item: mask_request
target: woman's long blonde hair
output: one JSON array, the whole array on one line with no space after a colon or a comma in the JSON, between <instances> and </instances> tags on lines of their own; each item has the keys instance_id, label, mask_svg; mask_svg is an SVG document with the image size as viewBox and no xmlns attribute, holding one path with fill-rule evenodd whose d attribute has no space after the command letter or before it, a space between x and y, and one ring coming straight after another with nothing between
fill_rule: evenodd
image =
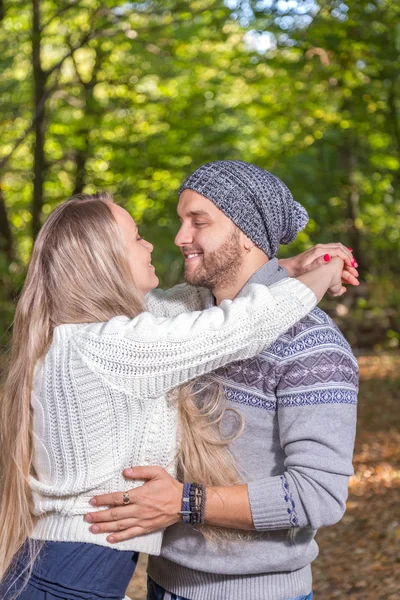
<instances>
[{"instance_id":1,"label":"woman's long blonde hair","mask_svg":"<svg viewBox=\"0 0 400 600\"><path fill-rule=\"evenodd\" d=\"M16 308L9 365L2 392L0 411L0 458L1 488L0 511L0 580L4 577L15 555L30 536L35 522L28 476L32 473L32 421L30 399L34 368L50 346L54 328L59 324L74 323L103 322L122 314L133 318L145 309L144 298L136 286L119 229L110 208L113 199L110 194L100 192L96 194L75 196L59 205L51 214L40 231L34 246L24 286ZM238 479L234 462L227 448L228 439L222 440L218 428L224 410L219 395L211 394L200 410L191 389L184 385L179 392L181 428L180 460L183 472L192 480L217 485L233 483Z\"/></svg>"},{"instance_id":2,"label":"woman's long blonde hair","mask_svg":"<svg viewBox=\"0 0 400 600\"><path fill-rule=\"evenodd\" d=\"M201 483L207 486L228 486L244 482L243 474L239 472L235 459L228 446L241 435L244 429L244 419L238 411L227 407L225 393L222 385L217 379L210 376L205 376L181 386L176 392L179 412L180 438L178 448L178 475L180 480ZM203 525L198 527L199 531L210 541L217 542L221 540L238 541L244 541L254 538L255 533L220 527ZM223 419L229 413L230 419Z\"/></svg>"},{"instance_id":3,"label":"woman's long blonde hair","mask_svg":"<svg viewBox=\"0 0 400 600\"><path fill-rule=\"evenodd\" d=\"M76 196L59 205L51 214L40 231L34 246L24 286L16 308L8 373L3 386L0 411L1 472L0 529L0 580L4 576L13 558L31 533L34 524L29 479L32 469L32 424L30 400L34 366L46 352L51 342L54 327L60 324L106 321L121 313L133 318L144 309L144 301L135 285L120 232L110 209L111 195L99 192L98 194Z\"/></svg>"}]
</instances>

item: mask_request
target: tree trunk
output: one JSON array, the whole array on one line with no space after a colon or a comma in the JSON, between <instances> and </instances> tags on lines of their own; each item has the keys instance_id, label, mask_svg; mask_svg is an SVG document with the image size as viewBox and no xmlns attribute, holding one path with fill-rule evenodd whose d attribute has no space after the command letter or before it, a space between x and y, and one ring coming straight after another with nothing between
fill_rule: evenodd
<instances>
[{"instance_id":1,"label":"tree trunk","mask_svg":"<svg viewBox=\"0 0 400 600\"><path fill-rule=\"evenodd\" d=\"M400 162L400 126L397 106L396 89L396 84L392 79L388 95L388 119L389 131L393 132L394 141L396 150L396 156ZM397 170L394 174L395 187L397 188L400 181L400 174Z\"/></svg>"},{"instance_id":2,"label":"tree trunk","mask_svg":"<svg viewBox=\"0 0 400 600\"><path fill-rule=\"evenodd\" d=\"M362 246L362 239L360 231L356 224L356 220L359 216L359 191L355 176L357 165L357 155L351 138L345 138L341 150L343 172L346 174L342 190L342 197L346 204L345 213L349 226L348 228L351 247L358 264L358 268L361 278L363 273L368 272L368 267L367 262L364 257Z\"/></svg>"},{"instance_id":3,"label":"tree trunk","mask_svg":"<svg viewBox=\"0 0 400 600\"><path fill-rule=\"evenodd\" d=\"M32 0L33 21L32 38L32 54L34 85L34 112L33 116L34 124L34 134L35 138L34 147L34 176L33 189L32 212L32 234L35 239L41 225L41 218L43 202L43 191L46 166L44 148L46 115L44 97L46 89L46 74L42 68L41 55L40 0Z\"/></svg>"},{"instance_id":4,"label":"tree trunk","mask_svg":"<svg viewBox=\"0 0 400 600\"><path fill-rule=\"evenodd\" d=\"M9 262L13 260L14 255L13 248L13 241L12 234L8 218L2 189L0 187L0 250L5 252L6 255Z\"/></svg>"},{"instance_id":5,"label":"tree trunk","mask_svg":"<svg viewBox=\"0 0 400 600\"><path fill-rule=\"evenodd\" d=\"M84 115L79 133L83 143L83 147L77 150L75 162L76 164L76 173L75 186L73 191L73 195L82 193L85 184L86 164L90 156L90 141L91 119L100 113L98 105L94 96L94 88L97 83L97 77L101 66L102 52L98 46L96 53L96 58L95 63L90 81L84 83L80 77L75 63L75 67L77 75L80 80L84 90L84 96L85 110Z\"/></svg>"},{"instance_id":6,"label":"tree trunk","mask_svg":"<svg viewBox=\"0 0 400 600\"><path fill-rule=\"evenodd\" d=\"M76 167L76 173L75 186L72 195L81 194L83 190L85 183L85 178L86 164L88 157L88 140L86 136L85 141L85 145L84 149L76 151L76 157L75 161Z\"/></svg>"}]
</instances>

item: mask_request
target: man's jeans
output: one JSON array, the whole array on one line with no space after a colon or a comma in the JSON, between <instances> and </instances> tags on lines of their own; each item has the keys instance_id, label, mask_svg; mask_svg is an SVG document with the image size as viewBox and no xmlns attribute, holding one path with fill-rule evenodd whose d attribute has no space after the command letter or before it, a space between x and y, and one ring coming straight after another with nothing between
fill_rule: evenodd
<instances>
[{"instance_id":1,"label":"man's jeans","mask_svg":"<svg viewBox=\"0 0 400 600\"><path fill-rule=\"evenodd\" d=\"M149 577L148 578L148 591L147 600L189 600L182 597L172 593L167 592L165 589L160 586ZM313 596L312 591L309 595L299 597L290 600L312 600Z\"/></svg>"}]
</instances>

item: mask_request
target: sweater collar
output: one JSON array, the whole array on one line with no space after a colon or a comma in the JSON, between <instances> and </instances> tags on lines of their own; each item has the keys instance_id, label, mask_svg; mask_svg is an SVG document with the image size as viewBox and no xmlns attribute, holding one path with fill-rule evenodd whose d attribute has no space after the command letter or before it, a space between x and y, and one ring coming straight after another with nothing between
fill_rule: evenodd
<instances>
[{"instance_id":1,"label":"sweater collar","mask_svg":"<svg viewBox=\"0 0 400 600\"><path fill-rule=\"evenodd\" d=\"M277 282L289 276L286 268L280 266L277 258L273 258L266 263L255 272L249 279L246 284L255 283L259 283L267 286Z\"/></svg>"}]
</instances>

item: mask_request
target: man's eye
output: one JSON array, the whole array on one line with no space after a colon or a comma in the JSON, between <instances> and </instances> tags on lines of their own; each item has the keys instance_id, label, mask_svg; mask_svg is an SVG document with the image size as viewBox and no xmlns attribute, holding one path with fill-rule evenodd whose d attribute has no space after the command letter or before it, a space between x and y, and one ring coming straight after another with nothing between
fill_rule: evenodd
<instances>
[{"instance_id":1,"label":"man's eye","mask_svg":"<svg viewBox=\"0 0 400 600\"><path fill-rule=\"evenodd\" d=\"M208 224L204 222L195 222L194 225L196 227L200 227L205 226Z\"/></svg>"}]
</instances>

